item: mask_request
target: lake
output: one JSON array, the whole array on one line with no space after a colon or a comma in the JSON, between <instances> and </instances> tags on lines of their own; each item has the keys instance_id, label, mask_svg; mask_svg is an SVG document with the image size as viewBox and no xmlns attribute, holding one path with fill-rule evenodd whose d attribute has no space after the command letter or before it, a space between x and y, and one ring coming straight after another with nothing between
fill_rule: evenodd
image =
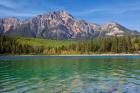
<instances>
[{"instance_id":1,"label":"lake","mask_svg":"<svg viewBox=\"0 0 140 93\"><path fill-rule=\"evenodd\" d=\"M140 56L1 56L0 59L0 93L140 93Z\"/></svg>"}]
</instances>

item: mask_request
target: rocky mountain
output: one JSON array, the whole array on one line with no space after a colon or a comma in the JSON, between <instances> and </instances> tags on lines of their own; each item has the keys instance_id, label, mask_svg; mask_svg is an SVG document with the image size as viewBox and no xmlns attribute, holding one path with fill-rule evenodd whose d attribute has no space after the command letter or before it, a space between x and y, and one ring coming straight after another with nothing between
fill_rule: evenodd
<instances>
[{"instance_id":1,"label":"rocky mountain","mask_svg":"<svg viewBox=\"0 0 140 93\"><path fill-rule=\"evenodd\" d=\"M56 11L54 12L50 12L46 14L36 16L23 21L20 20L16 18L6 18L0 19L0 33L6 35L29 37L39 38L56 39L93 39L97 37L108 36L117 36L134 35L140 35L140 33L136 31L133 31L124 27L117 23L113 22L108 23L103 25L93 24L95 23L89 23L83 20L80 20L76 19L71 15L65 11Z\"/></svg>"}]
</instances>

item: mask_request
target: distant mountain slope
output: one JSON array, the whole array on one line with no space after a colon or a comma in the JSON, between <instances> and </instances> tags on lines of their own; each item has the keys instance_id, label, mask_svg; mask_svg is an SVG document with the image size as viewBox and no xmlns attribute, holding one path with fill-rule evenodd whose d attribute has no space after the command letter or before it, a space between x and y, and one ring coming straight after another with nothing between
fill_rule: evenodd
<instances>
[{"instance_id":1,"label":"distant mountain slope","mask_svg":"<svg viewBox=\"0 0 140 93\"><path fill-rule=\"evenodd\" d=\"M50 12L47 14L39 15L35 17L33 17L23 21L19 20L16 18L8 18L0 19L0 33L2 34L16 36L31 37L38 38L57 39L93 39L97 37L110 36L116 36L135 35L140 35L140 33L136 31L133 31L117 23L113 22L112 22L102 25L95 24L86 22L87 21L75 19L73 16L65 11L57 11L55 12Z\"/></svg>"}]
</instances>

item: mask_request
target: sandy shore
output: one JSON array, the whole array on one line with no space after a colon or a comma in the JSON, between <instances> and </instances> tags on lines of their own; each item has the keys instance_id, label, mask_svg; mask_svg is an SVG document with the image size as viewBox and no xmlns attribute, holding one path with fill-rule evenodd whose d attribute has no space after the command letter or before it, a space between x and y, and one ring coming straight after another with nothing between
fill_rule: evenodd
<instances>
[{"instance_id":1,"label":"sandy shore","mask_svg":"<svg viewBox=\"0 0 140 93\"><path fill-rule=\"evenodd\" d=\"M73 54L71 55L45 55L48 56L140 56L140 54Z\"/></svg>"},{"instance_id":2,"label":"sandy shore","mask_svg":"<svg viewBox=\"0 0 140 93\"><path fill-rule=\"evenodd\" d=\"M19 56L140 56L140 54L69 54L61 55L63 54L59 55L16 55Z\"/></svg>"},{"instance_id":3,"label":"sandy shore","mask_svg":"<svg viewBox=\"0 0 140 93\"><path fill-rule=\"evenodd\" d=\"M65 55L61 54L59 55L0 55L1 56L140 56L140 54L63 54Z\"/></svg>"}]
</instances>

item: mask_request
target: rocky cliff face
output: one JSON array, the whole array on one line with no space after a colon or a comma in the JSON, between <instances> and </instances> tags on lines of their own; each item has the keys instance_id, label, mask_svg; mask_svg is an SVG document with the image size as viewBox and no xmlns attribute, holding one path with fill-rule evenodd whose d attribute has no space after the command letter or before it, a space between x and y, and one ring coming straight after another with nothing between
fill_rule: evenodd
<instances>
[{"instance_id":1,"label":"rocky cliff face","mask_svg":"<svg viewBox=\"0 0 140 93\"><path fill-rule=\"evenodd\" d=\"M101 26L101 30L102 32L106 32L105 35L108 36L119 36L132 35L138 35L139 34L137 31L137 33L131 30L126 28L127 27L122 26L119 24L115 22L112 22L105 24Z\"/></svg>"},{"instance_id":2,"label":"rocky cliff face","mask_svg":"<svg viewBox=\"0 0 140 93\"><path fill-rule=\"evenodd\" d=\"M139 35L139 33L137 32L132 31L114 22L108 23L104 25L100 25L89 23L83 20L78 20L68 13L64 11L58 11L56 12L50 12L47 14L41 15L35 16L37 17L30 18L24 21L21 21L16 18L8 18L0 19L0 33L10 35L15 35L27 37L48 38L51 39L92 39L101 36L115 36L134 35Z\"/></svg>"},{"instance_id":3,"label":"rocky cliff face","mask_svg":"<svg viewBox=\"0 0 140 93\"><path fill-rule=\"evenodd\" d=\"M14 30L20 25L20 21L16 18L2 18L4 19L0 19L0 28L3 32L4 33L8 32L9 31Z\"/></svg>"}]
</instances>

